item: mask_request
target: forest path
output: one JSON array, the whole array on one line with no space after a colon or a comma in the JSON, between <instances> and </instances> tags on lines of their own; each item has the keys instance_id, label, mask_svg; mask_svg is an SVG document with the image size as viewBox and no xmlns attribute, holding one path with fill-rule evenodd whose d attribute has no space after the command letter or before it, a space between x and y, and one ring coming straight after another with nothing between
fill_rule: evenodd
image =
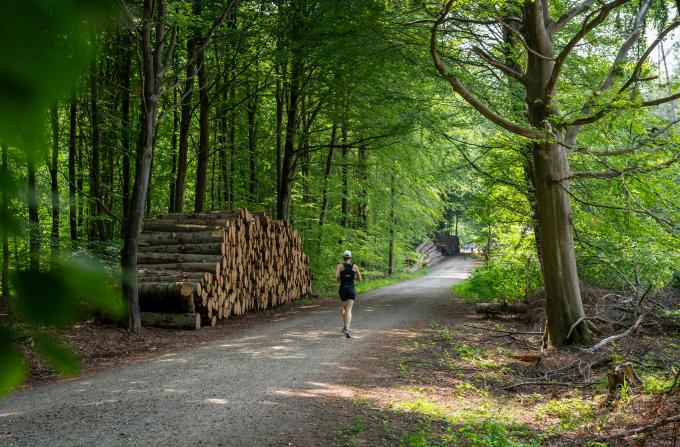
<instances>
[{"instance_id":1,"label":"forest path","mask_svg":"<svg viewBox=\"0 0 680 447\"><path fill-rule=\"evenodd\" d=\"M359 295L353 313L353 339L345 339L341 332L341 313L339 304L331 307L312 304L293 316L282 315L270 323L254 324L227 338L197 347L62 383L39 387L15 394L0 402L0 444L8 446L163 446L212 445L255 446L308 445L327 428L319 427L312 415L328 396L351 398L344 383L362 375L362 362L385 353L389 341L406 337L411 327L425 323L445 313L450 317L462 309L451 298L450 286L466 277L475 266L473 258L459 257L447 259L433 267L427 275Z\"/></svg>"}]
</instances>

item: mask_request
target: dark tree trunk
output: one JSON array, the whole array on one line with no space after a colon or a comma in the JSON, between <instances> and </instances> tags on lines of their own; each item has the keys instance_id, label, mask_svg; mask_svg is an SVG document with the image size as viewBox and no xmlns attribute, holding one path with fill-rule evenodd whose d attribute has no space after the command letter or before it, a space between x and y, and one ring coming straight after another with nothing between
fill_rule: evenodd
<instances>
[{"instance_id":1,"label":"dark tree trunk","mask_svg":"<svg viewBox=\"0 0 680 447\"><path fill-rule=\"evenodd\" d=\"M390 189L390 194L389 231L389 238L388 261L388 275L392 275L394 273L395 255L395 218L395 189L394 184L395 180L393 176L392 181L392 185Z\"/></svg>"},{"instance_id":2,"label":"dark tree trunk","mask_svg":"<svg viewBox=\"0 0 680 447\"><path fill-rule=\"evenodd\" d=\"M284 147L281 174L281 182L277 198L277 219L289 221L290 215L291 191L296 169L297 159L297 155L294 148L297 125L298 109L300 98L300 85L303 69L302 63L296 59L292 64L290 84L289 101L285 134L285 143Z\"/></svg>"},{"instance_id":3,"label":"dark tree trunk","mask_svg":"<svg viewBox=\"0 0 680 447\"><path fill-rule=\"evenodd\" d=\"M179 149L177 165L177 175L175 183L175 197L174 208L175 212L183 212L184 202L185 182L187 167L188 141L191 121L192 107L192 100L194 81L194 67L191 63L186 65L186 80L184 86L184 90L181 99L181 112L179 142ZM193 58L195 43L194 38L190 38L187 43L187 56L189 59Z\"/></svg>"},{"instance_id":4,"label":"dark tree trunk","mask_svg":"<svg viewBox=\"0 0 680 447\"><path fill-rule=\"evenodd\" d=\"M128 33L126 33L124 38L123 59L121 66L121 80L123 88L122 94L121 107L122 141L122 148L123 152L122 163L122 206L123 226L125 226L130 205L130 132L130 86L131 64L131 50L132 42Z\"/></svg>"},{"instance_id":5,"label":"dark tree trunk","mask_svg":"<svg viewBox=\"0 0 680 447\"><path fill-rule=\"evenodd\" d=\"M329 202L328 197L328 190L333 159L335 151L335 147L337 142L337 123L333 122L328 152L325 165L324 164L322 191L322 200L320 212L319 224L322 228L325 223Z\"/></svg>"},{"instance_id":6,"label":"dark tree trunk","mask_svg":"<svg viewBox=\"0 0 680 447\"><path fill-rule=\"evenodd\" d=\"M346 228L349 227L349 183L348 160L349 149L347 146L347 128L343 124L342 133L342 140L343 144L342 149L342 158L341 173L342 193L341 208L342 218L341 225Z\"/></svg>"},{"instance_id":7,"label":"dark tree trunk","mask_svg":"<svg viewBox=\"0 0 680 447\"><path fill-rule=\"evenodd\" d=\"M276 175L276 190L279 191L281 184L282 141L283 119L283 110L284 104L282 84L280 77L282 75L279 64L276 64L275 67L277 76L275 96L276 102L276 129L275 134L276 138L275 143L275 153Z\"/></svg>"},{"instance_id":8,"label":"dark tree trunk","mask_svg":"<svg viewBox=\"0 0 680 447\"><path fill-rule=\"evenodd\" d=\"M230 91L230 104L232 108L229 113L229 130L228 134L230 166L229 168L228 199L228 205L233 208L236 195L235 188L237 158L236 147L236 132L235 111L233 108L236 102L236 90L235 86L236 82L236 68L235 57L231 67L232 73Z\"/></svg>"},{"instance_id":9,"label":"dark tree trunk","mask_svg":"<svg viewBox=\"0 0 680 447\"><path fill-rule=\"evenodd\" d=\"M194 212L203 212L205 207L205 199L208 161L210 150L210 131L209 126L210 112L209 89L204 51L201 51L196 60L198 76L199 94L199 146L197 156L197 161Z\"/></svg>"},{"instance_id":10,"label":"dark tree trunk","mask_svg":"<svg viewBox=\"0 0 680 447\"><path fill-rule=\"evenodd\" d=\"M55 264L59 255L59 215L60 211L58 183L59 141L59 121L57 104L55 103L50 107L52 135L52 147L50 171L51 189L51 214L52 220L50 245L51 251L51 260L53 266Z\"/></svg>"},{"instance_id":11,"label":"dark tree trunk","mask_svg":"<svg viewBox=\"0 0 680 447\"><path fill-rule=\"evenodd\" d=\"M175 212L174 206L175 202L176 189L175 186L177 166L177 136L179 117L176 106L173 109L173 122L171 142L172 157L171 164L171 171L169 181L169 197L168 212ZM173 105L177 105L177 96L176 89L173 93Z\"/></svg>"},{"instance_id":12,"label":"dark tree trunk","mask_svg":"<svg viewBox=\"0 0 680 447\"><path fill-rule=\"evenodd\" d=\"M137 266L138 245L150 173L158 105L165 65L163 59L163 46L166 39L165 28L165 4L163 0L144 0L143 18L141 24L142 74L142 93L141 108L143 116L140 129L141 135L136 161L136 172L127 225L124 232L124 243L121 260L123 294L128 304L128 327L131 332L138 332L141 328L140 312L138 299ZM154 5L157 5L157 17L155 25L156 35L154 47L151 36L154 14ZM171 60L171 54L168 54L167 60Z\"/></svg>"},{"instance_id":13,"label":"dark tree trunk","mask_svg":"<svg viewBox=\"0 0 680 447\"><path fill-rule=\"evenodd\" d=\"M78 134L77 157L77 166L76 170L77 182L77 227L82 230L85 218L84 213L84 175L83 148L85 140L85 134L83 126L83 111L85 108L85 101L81 106L81 119L78 120Z\"/></svg>"},{"instance_id":14,"label":"dark tree trunk","mask_svg":"<svg viewBox=\"0 0 680 447\"><path fill-rule=\"evenodd\" d=\"M29 223L29 239L30 261L30 269L36 271L40 271L41 229L40 231L37 202L36 177L35 155L33 151L29 151L28 156L27 176L28 184L28 201Z\"/></svg>"},{"instance_id":15,"label":"dark tree trunk","mask_svg":"<svg viewBox=\"0 0 680 447\"><path fill-rule=\"evenodd\" d=\"M9 258L10 254L9 249L8 231L5 225L0 225L0 235L2 246L2 261L0 281L1 283L1 290L2 297L9 298ZM8 149L6 144L3 142L0 148L1 152L0 157L0 171L2 178L7 179L10 177L8 166ZM7 188L2 188L0 196L0 220L6 220L9 216L9 196Z\"/></svg>"},{"instance_id":16,"label":"dark tree trunk","mask_svg":"<svg viewBox=\"0 0 680 447\"><path fill-rule=\"evenodd\" d=\"M76 191L76 147L77 143L76 139L77 125L77 104L75 96L71 100L70 104L69 123L69 141L68 164L69 192L69 221L70 239L75 242L78 238L77 214Z\"/></svg>"},{"instance_id":17,"label":"dark tree trunk","mask_svg":"<svg viewBox=\"0 0 680 447\"><path fill-rule=\"evenodd\" d=\"M359 202L357 205L359 224L362 229L368 229L368 168L367 164L368 156L368 152L365 146L361 146L358 151L359 165L361 192Z\"/></svg>"},{"instance_id":18,"label":"dark tree trunk","mask_svg":"<svg viewBox=\"0 0 680 447\"><path fill-rule=\"evenodd\" d=\"M251 203L257 203L257 152L256 129L256 115L258 103L258 98L256 94L247 89L247 94L249 98L246 104L246 114L248 130L248 142L249 164L250 171L249 182L249 197Z\"/></svg>"},{"instance_id":19,"label":"dark tree trunk","mask_svg":"<svg viewBox=\"0 0 680 447\"><path fill-rule=\"evenodd\" d=\"M91 121L92 135L90 173L90 186L91 198L90 217L92 227L90 231L90 239L93 241L98 230L99 240L108 240L107 229L105 221L103 217L102 202L103 199L102 194L100 176L100 152L101 154L100 117L98 91L98 78L96 62L92 61L90 69L90 89L91 111Z\"/></svg>"}]
</instances>

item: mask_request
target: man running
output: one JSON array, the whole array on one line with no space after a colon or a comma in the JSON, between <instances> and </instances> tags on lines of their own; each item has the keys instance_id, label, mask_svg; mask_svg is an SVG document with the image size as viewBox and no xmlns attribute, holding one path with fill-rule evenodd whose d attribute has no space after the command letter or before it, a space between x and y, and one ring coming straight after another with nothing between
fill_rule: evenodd
<instances>
[{"instance_id":1,"label":"man running","mask_svg":"<svg viewBox=\"0 0 680 447\"><path fill-rule=\"evenodd\" d=\"M356 294L355 289L354 280L362 281L361 275L357 266L351 263L352 254L349 250L345 250L343 254L343 263L337 265L335 275L336 280L340 283L339 294L341 300L343 304L343 327L342 332L347 338L351 338L350 324L352 316L351 312Z\"/></svg>"}]
</instances>

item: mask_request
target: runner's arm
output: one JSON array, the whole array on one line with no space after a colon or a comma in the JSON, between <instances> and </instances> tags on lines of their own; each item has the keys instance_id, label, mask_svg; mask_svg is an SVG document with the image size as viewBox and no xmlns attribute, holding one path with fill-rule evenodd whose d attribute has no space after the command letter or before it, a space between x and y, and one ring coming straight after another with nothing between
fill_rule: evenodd
<instances>
[{"instance_id":1,"label":"runner's arm","mask_svg":"<svg viewBox=\"0 0 680 447\"><path fill-rule=\"evenodd\" d=\"M354 264L353 268L356 274L357 281L362 281L362 277L357 266L355 265Z\"/></svg>"},{"instance_id":2,"label":"runner's arm","mask_svg":"<svg viewBox=\"0 0 680 447\"><path fill-rule=\"evenodd\" d=\"M338 264L336 265L336 269L334 275L334 276L337 282L340 282L340 264Z\"/></svg>"}]
</instances>

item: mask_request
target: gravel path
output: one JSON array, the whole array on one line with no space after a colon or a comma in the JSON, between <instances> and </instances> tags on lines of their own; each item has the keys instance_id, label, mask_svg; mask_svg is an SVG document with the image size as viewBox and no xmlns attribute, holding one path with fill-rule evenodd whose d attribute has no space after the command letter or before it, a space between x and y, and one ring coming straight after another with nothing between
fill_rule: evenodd
<instances>
[{"instance_id":1,"label":"gravel path","mask_svg":"<svg viewBox=\"0 0 680 447\"><path fill-rule=\"evenodd\" d=\"M343 396L342 378L362 370L353 360L379 349L386 338L451 310L450 285L466 277L475 265L470 258L450 258L432 268L428 275L373 291L359 296L354 307L353 339L345 339L340 332L340 307L309 306L294 316L283 316L269 323L257 323L228 338L192 349L164 355L158 358L114 369L88 377L35 388L14 395L0 402L0 446L172 446L204 445L255 446L306 445L320 429L310 415L321 396Z\"/></svg>"}]
</instances>

